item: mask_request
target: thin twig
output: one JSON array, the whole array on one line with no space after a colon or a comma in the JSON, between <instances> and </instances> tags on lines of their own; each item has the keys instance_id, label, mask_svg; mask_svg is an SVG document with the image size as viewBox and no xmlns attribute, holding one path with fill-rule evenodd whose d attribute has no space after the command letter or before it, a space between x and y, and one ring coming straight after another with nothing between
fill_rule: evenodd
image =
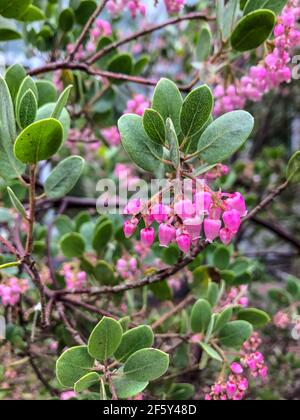
<instances>
[{"instance_id":1,"label":"thin twig","mask_svg":"<svg viewBox=\"0 0 300 420\"><path fill-rule=\"evenodd\" d=\"M94 23L105 7L109 0L103 0L97 7L94 12L90 17L87 22L74 47L72 51L69 56L68 60L69 62L73 61L74 58L89 31Z\"/></svg>"},{"instance_id":2,"label":"thin twig","mask_svg":"<svg viewBox=\"0 0 300 420\"><path fill-rule=\"evenodd\" d=\"M152 329L154 330L161 326L162 325L170 318L174 315L182 310L191 303L194 299L195 298L191 295L189 295L182 301L170 311L166 313L162 316L157 321L152 324Z\"/></svg>"}]
</instances>

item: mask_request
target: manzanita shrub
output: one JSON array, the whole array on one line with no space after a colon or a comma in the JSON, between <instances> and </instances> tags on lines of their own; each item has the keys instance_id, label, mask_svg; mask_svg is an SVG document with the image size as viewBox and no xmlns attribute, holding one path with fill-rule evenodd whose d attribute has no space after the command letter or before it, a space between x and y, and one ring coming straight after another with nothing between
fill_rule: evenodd
<instances>
[{"instance_id":1,"label":"manzanita shrub","mask_svg":"<svg viewBox=\"0 0 300 420\"><path fill-rule=\"evenodd\" d=\"M258 1L102 0L38 1L0 1L0 44L5 62L0 81L0 379L0 399L155 400L196 400L299 399L299 361L294 344L300 337L300 300L298 219L300 168L298 58L300 5L298 0Z\"/></svg>"}]
</instances>

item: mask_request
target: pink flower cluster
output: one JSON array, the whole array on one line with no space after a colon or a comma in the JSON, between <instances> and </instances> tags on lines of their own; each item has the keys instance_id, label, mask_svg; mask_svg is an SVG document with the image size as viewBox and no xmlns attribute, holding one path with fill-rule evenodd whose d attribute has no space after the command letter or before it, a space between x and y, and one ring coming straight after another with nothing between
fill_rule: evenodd
<instances>
[{"instance_id":1,"label":"pink flower cluster","mask_svg":"<svg viewBox=\"0 0 300 420\"><path fill-rule=\"evenodd\" d=\"M131 114L136 114L142 117L144 113L147 108L149 108L150 104L148 100L141 94L135 94L134 97L127 102L126 110L125 110L124 114L133 113Z\"/></svg>"},{"instance_id":2,"label":"pink flower cluster","mask_svg":"<svg viewBox=\"0 0 300 420\"><path fill-rule=\"evenodd\" d=\"M69 290L74 290L82 288L85 284L87 279L87 275L84 271L79 271L76 267L71 264L65 263L62 268L60 274L64 277L66 284L66 288Z\"/></svg>"},{"instance_id":3,"label":"pink flower cluster","mask_svg":"<svg viewBox=\"0 0 300 420\"><path fill-rule=\"evenodd\" d=\"M103 35L108 37L112 35L112 29L111 24L107 21L100 19L98 19L95 24L95 27L92 28L89 33L89 40L85 48L82 44L79 49L74 56L75 60L82 60L85 56L86 52L92 53L96 51L97 44L99 40ZM67 45L67 52L70 54L74 51L74 44L71 43Z\"/></svg>"},{"instance_id":4,"label":"pink flower cluster","mask_svg":"<svg viewBox=\"0 0 300 420\"><path fill-rule=\"evenodd\" d=\"M230 289L228 293L223 297L220 303L220 308L225 308L232 305L239 305L244 308L248 307L249 303L248 292L248 287L247 285L243 285L239 287L234 287Z\"/></svg>"},{"instance_id":5,"label":"pink flower cluster","mask_svg":"<svg viewBox=\"0 0 300 420\"><path fill-rule=\"evenodd\" d=\"M221 164L217 164L213 169L205 174L205 179L208 181L213 181L221 177L229 174L230 170L228 166L226 165Z\"/></svg>"},{"instance_id":6,"label":"pink flower cluster","mask_svg":"<svg viewBox=\"0 0 300 420\"><path fill-rule=\"evenodd\" d=\"M11 306L15 305L19 302L21 295L25 293L29 288L29 285L28 280L24 279L19 279L14 277L7 280L2 284L0 284L0 297L3 305L6 306Z\"/></svg>"},{"instance_id":7,"label":"pink flower cluster","mask_svg":"<svg viewBox=\"0 0 300 420\"><path fill-rule=\"evenodd\" d=\"M118 272L123 279L128 279L132 278L137 274L138 268L138 263L136 259L137 258L131 257L129 258L120 258L117 262L116 268Z\"/></svg>"},{"instance_id":8,"label":"pink flower cluster","mask_svg":"<svg viewBox=\"0 0 300 420\"><path fill-rule=\"evenodd\" d=\"M262 343L262 341L258 333L253 333L249 340L244 343L241 354L242 354L241 363L245 368L249 368L251 376L255 378L261 377L264 381L267 377L268 373L268 369L265 363L264 356L258 350Z\"/></svg>"},{"instance_id":9,"label":"pink flower cluster","mask_svg":"<svg viewBox=\"0 0 300 420\"><path fill-rule=\"evenodd\" d=\"M172 242L176 242L180 250L185 253L189 252L192 244L198 242L201 236L205 236L207 242L212 242L218 238L226 245L229 245L239 230L243 218L247 213L246 205L243 197L240 193L228 194L220 192L213 192L207 185L203 191L195 193L193 201L188 199L181 199L176 200L170 205L166 205L160 202L152 203L150 200L150 204L138 199L131 200L124 209L124 214L132 216L131 220L127 220L124 225L124 234L128 239L135 233L140 220L144 219L145 227L141 231L141 241L146 247L151 247L155 241L155 230L152 226L153 222L158 222L158 238L161 246L166 247Z\"/></svg>"},{"instance_id":10,"label":"pink flower cluster","mask_svg":"<svg viewBox=\"0 0 300 420\"><path fill-rule=\"evenodd\" d=\"M126 8L130 11L132 18L136 18L139 12L142 16L146 16L146 7L142 2L141 0L110 0L107 4L107 8L110 14L111 14L115 17L119 16Z\"/></svg>"},{"instance_id":11,"label":"pink flower cluster","mask_svg":"<svg viewBox=\"0 0 300 420\"><path fill-rule=\"evenodd\" d=\"M104 138L110 146L119 146L121 141L120 134L117 127L115 126L112 127L103 129L101 132Z\"/></svg>"},{"instance_id":12,"label":"pink flower cluster","mask_svg":"<svg viewBox=\"0 0 300 420\"><path fill-rule=\"evenodd\" d=\"M237 109L244 107L247 100L255 102L260 101L264 95L280 86L282 83L291 81L292 73L289 64L291 60L291 50L300 43L300 32L297 28L297 21L300 16L299 0L291 0L278 18L278 22L274 29L274 45L273 49L264 59L260 64L251 67L248 75L244 76L236 85L230 85L225 88L221 85L216 86L214 93L217 99L215 107L215 114L218 115Z\"/></svg>"},{"instance_id":13,"label":"pink flower cluster","mask_svg":"<svg viewBox=\"0 0 300 420\"><path fill-rule=\"evenodd\" d=\"M252 378L259 378L265 380L268 374L268 369L265 363L264 356L258 350L258 349L262 342L258 334L254 333L247 342L245 342L242 348L240 362L235 362L230 365L230 374L228 379L221 378L217 383L212 386L210 392L205 397L206 400L234 400L236 401L244 399L249 386L249 381L246 375L246 369Z\"/></svg>"},{"instance_id":14,"label":"pink flower cluster","mask_svg":"<svg viewBox=\"0 0 300 420\"><path fill-rule=\"evenodd\" d=\"M278 328L282 329L286 329L288 327L291 322L289 315L286 312L280 311L274 316L273 321L274 325Z\"/></svg>"},{"instance_id":15,"label":"pink flower cluster","mask_svg":"<svg viewBox=\"0 0 300 420\"><path fill-rule=\"evenodd\" d=\"M185 2L185 0L164 0L165 5L167 10L169 14L177 14L181 11L184 6Z\"/></svg>"},{"instance_id":16,"label":"pink flower cluster","mask_svg":"<svg viewBox=\"0 0 300 420\"><path fill-rule=\"evenodd\" d=\"M112 35L112 29L111 24L107 21L100 19L99 18L96 22L96 26L90 31L90 39L88 43L87 44L86 48L88 52L92 53L96 51L98 41L102 36L109 37Z\"/></svg>"},{"instance_id":17,"label":"pink flower cluster","mask_svg":"<svg viewBox=\"0 0 300 420\"><path fill-rule=\"evenodd\" d=\"M243 367L237 363L233 363L231 366L231 373L227 381L222 379L212 386L210 393L206 394L205 399L206 401L215 400L232 400L239 401L244 398L249 386L248 379L242 375L244 371Z\"/></svg>"}]
</instances>

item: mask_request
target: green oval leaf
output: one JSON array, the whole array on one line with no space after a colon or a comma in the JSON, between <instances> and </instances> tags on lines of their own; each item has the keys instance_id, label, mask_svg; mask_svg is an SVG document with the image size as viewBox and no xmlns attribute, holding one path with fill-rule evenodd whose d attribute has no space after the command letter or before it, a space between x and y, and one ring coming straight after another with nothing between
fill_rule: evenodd
<instances>
[{"instance_id":1,"label":"green oval leaf","mask_svg":"<svg viewBox=\"0 0 300 420\"><path fill-rule=\"evenodd\" d=\"M167 137L167 141L169 145L169 147L170 159L176 169L180 166L180 154L179 143L178 138L172 121L169 117L166 122Z\"/></svg>"},{"instance_id":2,"label":"green oval leaf","mask_svg":"<svg viewBox=\"0 0 300 420\"><path fill-rule=\"evenodd\" d=\"M132 329L123 334L121 343L118 349L115 354L115 358L122 363L123 363L133 354L137 351L141 349L148 348L152 346L154 341L154 336L152 330L149 326L143 325Z\"/></svg>"},{"instance_id":3,"label":"green oval leaf","mask_svg":"<svg viewBox=\"0 0 300 420\"><path fill-rule=\"evenodd\" d=\"M19 65L20 64L15 64L8 68L5 74L5 80L9 89L14 104L20 87L23 81L26 77L26 72L23 66Z\"/></svg>"},{"instance_id":4,"label":"green oval leaf","mask_svg":"<svg viewBox=\"0 0 300 420\"><path fill-rule=\"evenodd\" d=\"M34 5L30 5L27 9L26 11L20 18L21 21L26 23L40 21L46 19L46 16L44 12L40 9Z\"/></svg>"},{"instance_id":5,"label":"green oval leaf","mask_svg":"<svg viewBox=\"0 0 300 420\"><path fill-rule=\"evenodd\" d=\"M142 119L140 116L131 114L126 114L119 119L118 125L121 136L122 144L125 150L134 163L146 171L156 173L161 163L159 159L163 156L163 149L161 145L156 144L149 139L143 127Z\"/></svg>"},{"instance_id":6,"label":"green oval leaf","mask_svg":"<svg viewBox=\"0 0 300 420\"><path fill-rule=\"evenodd\" d=\"M50 118L33 123L20 133L14 145L14 151L15 155L21 162L29 164L35 164L40 161L49 159L52 156L60 149L63 141L63 128L61 123L57 120Z\"/></svg>"},{"instance_id":7,"label":"green oval leaf","mask_svg":"<svg viewBox=\"0 0 300 420\"><path fill-rule=\"evenodd\" d=\"M245 5L244 10L244 15L245 15L258 9L266 9L271 10L275 13L278 14L282 11L286 4L287 4L288 0L248 0Z\"/></svg>"},{"instance_id":8,"label":"green oval leaf","mask_svg":"<svg viewBox=\"0 0 300 420\"><path fill-rule=\"evenodd\" d=\"M254 49L258 47L262 44L268 39L272 32L276 21L276 15L270 10L258 10L248 14L243 18L239 22L235 28L231 36L231 44L234 49L241 52L248 51Z\"/></svg>"},{"instance_id":9,"label":"green oval leaf","mask_svg":"<svg viewBox=\"0 0 300 420\"><path fill-rule=\"evenodd\" d=\"M171 81L164 78L160 80L155 89L152 104L152 108L158 112L162 117L165 122L167 118L171 118L175 128L177 134L179 134L181 130L180 123L180 114L183 101L181 94L179 90L175 84Z\"/></svg>"},{"instance_id":10,"label":"green oval leaf","mask_svg":"<svg viewBox=\"0 0 300 420\"><path fill-rule=\"evenodd\" d=\"M60 118L63 111L68 101L70 93L73 87L72 85L69 85L61 94L57 102L51 115L51 118L58 119Z\"/></svg>"},{"instance_id":11,"label":"green oval leaf","mask_svg":"<svg viewBox=\"0 0 300 420\"><path fill-rule=\"evenodd\" d=\"M185 99L183 103L180 115L180 122L183 135L188 138L200 132L202 128L208 120L211 114L213 107L213 98L212 93L210 89L206 84L192 91Z\"/></svg>"},{"instance_id":12,"label":"green oval leaf","mask_svg":"<svg viewBox=\"0 0 300 420\"><path fill-rule=\"evenodd\" d=\"M211 358L222 363L223 361L223 360L219 353L215 350L209 345L205 343L201 342L200 341L200 345L207 355Z\"/></svg>"},{"instance_id":13,"label":"green oval leaf","mask_svg":"<svg viewBox=\"0 0 300 420\"><path fill-rule=\"evenodd\" d=\"M240 320L246 321L250 323L254 328L262 328L266 326L270 321L270 318L268 314L263 311L260 310L255 308L249 308L245 309L242 309L238 312L237 317Z\"/></svg>"},{"instance_id":14,"label":"green oval leaf","mask_svg":"<svg viewBox=\"0 0 300 420\"><path fill-rule=\"evenodd\" d=\"M146 109L144 113L143 120L143 126L145 131L151 140L159 144L163 144L165 143L166 135L166 129L164 121L161 116L158 112L152 109Z\"/></svg>"},{"instance_id":15,"label":"green oval leaf","mask_svg":"<svg viewBox=\"0 0 300 420\"><path fill-rule=\"evenodd\" d=\"M75 23L75 15L73 9L69 8L67 8L62 11L59 16L59 28L64 32L68 32L72 30Z\"/></svg>"},{"instance_id":16,"label":"green oval leaf","mask_svg":"<svg viewBox=\"0 0 300 420\"><path fill-rule=\"evenodd\" d=\"M212 33L209 25L205 22L202 26L202 28L200 32L198 42L197 41L196 55L197 61L201 62L205 61L209 58L212 48Z\"/></svg>"},{"instance_id":17,"label":"green oval leaf","mask_svg":"<svg viewBox=\"0 0 300 420\"><path fill-rule=\"evenodd\" d=\"M143 391L148 386L149 382L143 382L131 380L125 375L122 375L122 374L117 376L113 377L113 384L115 388L117 396L122 399L125 399L133 397L137 395Z\"/></svg>"},{"instance_id":18,"label":"green oval leaf","mask_svg":"<svg viewBox=\"0 0 300 420\"><path fill-rule=\"evenodd\" d=\"M207 300L201 299L199 299L194 305L192 309L191 316L191 327L193 332L198 333L202 333L206 331L210 323L212 315L212 309L210 304Z\"/></svg>"},{"instance_id":19,"label":"green oval leaf","mask_svg":"<svg viewBox=\"0 0 300 420\"><path fill-rule=\"evenodd\" d=\"M0 0L0 15L1 15L7 18L17 19L21 17L23 15L30 4L32 0L12 0L8 1L4 0Z\"/></svg>"},{"instance_id":20,"label":"green oval leaf","mask_svg":"<svg viewBox=\"0 0 300 420\"><path fill-rule=\"evenodd\" d=\"M25 129L28 125L32 124L35 120L38 106L37 102L36 97L31 89L29 89L23 96L20 101L18 106L17 113L17 120L18 124L21 129Z\"/></svg>"},{"instance_id":21,"label":"green oval leaf","mask_svg":"<svg viewBox=\"0 0 300 420\"><path fill-rule=\"evenodd\" d=\"M229 307L229 308L224 309L221 313L217 315L215 324L214 328L214 332L216 332L220 330L231 320L233 313L233 309Z\"/></svg>"},{"instance_id":22,"label":"green oval leaf","mask_svg":"<svg viewBox=\"0 0 300 420\"><path fill-rule=\"evenodd\" d=\"M247 111L234 111L221 116L209 125L200 138L198 145L198 151L204 161L211 165L224 161L242 147L252 132L254 125L254 119Z\"/></svg>"},{"instance_id":23,"label":"green oval leaf","mask_svg":"<svg viewBox=\"0 0 300 420\"><path fill-rule=\"evenodd\" d=\"M21 100L28 90L31 90L34 94L36 98L37 101L38 99L38 93L36 85L32 78L29 76L27 76L22 82L18 91L16 99L16 111L17 109L17 112L20 107Z\"/></svg>"},{"instance_id":24,"label":"green oval leaf","mask_svg":"<svg viewBox=\"0 0 300 420\"><path fill-rule=\"evenodd\" d=\"M75 186L79 179L83 171L85 163L84 159L78 156L72 156L64 160L59 163L50 174L46 181L44 186L46 195L50 198L58 198L66 196Z\"/></svg>"},{"instance_id":25,"label":"green oval leaf","mask_svg":"<svg viewBox=\"0 0 300 420\"><path fill-rule=\"evenodd\" d=\"M17 40L22 38L22 36L17 30L15 26L11 21L0 16L0 41L10 41Z\"/></svg>"},{"instance_id":26,"label":"green oval leaf","mask_svg":"<svg viewBox=\"0 0 300 420\"><path fill-rule=\"evenodd\" d=\"M17 178L25 171L25 166L15 158L13 151L13 143L16 137L16 129L14 109L8 86L2 76L0 74L0 176L6 179L12 179Z\"/></svg>"},{"instance_id":27,"label":"green oval leaf","mask_svg":"<svg viewBox=\"0 0 300 420\"><path fill-rule=\"evenodd\" d=\"M96 359L101 362L105 362L109 357L113 355L118 348L121 342L123 331L121 326L119 322L111 318L103 317L102 319L95 328L92 332L89 338L88 345L88 351L90 355Z\"/></svg>"},{"instance_id":28,"label":"green oval leaf","mask_svg":"<svg viewBox=\"0 0 300 420\"><path fill-rule=\"evenodd\" d=\"M96 266L94 270L95 279L102 285L112 285L116 283L116 277L113 269L111 265L110 265L105 261L99 261Z\"/></svg>"},{"instance_id":29,"label":"green oval leaf","mask_svg":"<svg viewBox=\"0 0 300 420\"><path fill-rule=\"evenodd\" d=\"M52 82L45 80L40 80L36 82L36 85L38 93L38 106L41 107L46 104L50 103L54 103L57 99L57 92L56 88ZM51 114L49 113L49 118Z\"/></svg>"},{"instance_id":30,"label":"green oval leaf","mask_svg":"<svg viewBox=\"0 0 300 420\"><path fill-rule=\"evenodd\" d=\"M108 220L97 227L95 231L92 244L94 249L99 252L105 248L111 240L113 235L113 226L112 221Z\"/></svg>"},{"instance_id":31,"label":"green oval leaf","mask_svg":"<svg viewBox=\"0 0 300 420\"><path fill-rule=\"evenodd\" d=\"M82 25L85 25L91 16L95 11L97 7L97 3L95 1L89 0L85 0L81 1L78 7L75 12L76 19L78 24Z\"/></svg>"},{"instance_id":32,"label":"green oval leaf","mask_svg":"<svg viewBox=\"0 0 300 420\"><path fill-rule=\"evenodd\" d=\"M45 119L50 118L56 106L56 103L48 103L39 108L38 110L36 120L39 121ZM66 108L64 108L62 112L60 117L58 119L61 123L63 127L64 137L64 142L67 138L71 123L70 116Z\"/></svg>"},{"instance_id":33,"label":"green oval leaf","mask_svg":"<svg viewBox=\"0 0 300 420\"><path fill-rule=\"evenodd\" d=\"M71 387L92 369L94 365L94 360L88 353L86 346L80 346L78 347L74 347L64 352L57 361L56 366L56 375L58 380L62 386L67 387Z\"/></svg>"},{"instance_id":34,"label":"green oval leaf","mask_svg":"<svg viewBox=\"0 0 300 420\"><path fill-rule=\"evenodd\" d=\"M115 56L114 56L110 62L108 64L108 71L115 73L126 74L124 75L129 75L132 73L133 67L133 63L132 58L130 54L119 54ZM124 81L113 80L112 78L111 82L115 84L122 84L123 82Z\"/></svg>"},{"instance_id":35,"label":"green oval leaf","mask_svg":"<svg viewBox=\"0 0 300 420\"><path fill-rule=\"evenodd\" d=\"M226 270L228 267L230 263L230 251L224 246L219 246L215 251L213 255L213 265L220 270Z\"/></svg>"},{"instance_id":36,"label":"green oval leaf","mask_svg":"<svg viewBox=\"0 0 300 420\"><path fill-rule=\"evenodd\" d=\"M288 164L287 171L287 178L289 182L295 183L299 183L300 181L300 151L298 152L297 152L293 155Z\"/></svg>"},{"instance_id":37,"label":"green oval leaf","mask_svg":"<svg viewBox=\"0 0 300 420\"><path fill-rule=\"evenodd\" d=\"M100 376L98 373L94 372L90 372L81 378L75 383L74 387L74 391L77 393L79 393L83 391L100 382Z\"/></svg>"},{"instance_id":38,"label":"green oval leaf","mask_svg":"<svg viewBox=\"0 0 300 420\"><path fill-rule=\"evenodd\" d=\"M142 382L147 381L152 381L160 377L165 374L168 369L169 365L169 356L165 353L159 350L150 348L148 349L142 349L136 352L128 358L124 366L124 374L131 380Z\"/></svg>"},{"instance_id":39,"label":"green oval leaf","mask_svg":"<svg viewBox=\"0 0 300 420\"><path fill-rule=\"evenodd\" d=\"M7 187L7 190L12 204L18 213L25 219L27 219L27 215L25 210L22 204L18 198L10 187Z\"/></svg>"},{"instance_id":40,"label":"green oval leaf","mask_svg":"<svg viewBox=\"0 0 300 420\"><path fill-rule=\"evenodd\" d=\"M250 337L253 332L253 328L251 324L245 321L233 321L225 325L221 330L219 334L220 343L226 347L235 348L240 348Z\"/></svg>"},{"instance_id":41,"label":"green oval leaf","mask_svg":"<svg viewBox=\"0 0 300 420\"><path fill-rule=\"evenodd\" d=\"M85 243L83 238L80 234L73 232L63 236L60 243L60 246L63 253L67 258L73 258L77 257L79 258L84 254L85 250Z\"/></svg>"}]
</instances>

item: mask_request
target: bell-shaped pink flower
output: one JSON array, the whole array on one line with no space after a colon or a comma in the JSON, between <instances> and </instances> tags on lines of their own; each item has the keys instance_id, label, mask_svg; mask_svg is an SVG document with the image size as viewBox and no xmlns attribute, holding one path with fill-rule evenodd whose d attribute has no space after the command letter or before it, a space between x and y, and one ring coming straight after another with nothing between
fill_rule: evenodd
<instances>
[{"instance_id":1,"label":"bell-shaped pink flower","mask_svg":"<svg viewBox=\"0 0 300 420\"><path fill-rule=\"evenodd\" d=\"M167 246L175 239L176 235L176 229L172 226L165 224L161 224L159 227L158 233L160 245L165 247Z\"/></svg>"},{"instance_id":2,"label":"bell-shaped pink flower","mask_svg":"<svg viewBox=\"0 0 300 420\"><path fill-rule=\"evenodd\" d=\"M204 230L207 242L213 242L219 235L222 224L221 220L209 219L205 219L204 224Z\"/></svg>"},{"instance_id":3,"label":"bell-shaped pink flower","mask_svg":"<svg viewBox=\"0 0 300 420\"><path fill-rule=\"evenodd\" d=\"M132 222L132 221L127 220L129 221L125 221L123 229L125 237L128 239L129 238L134 234L137 228L137 224Z\"/></svg>"},{"instance_id":4,"label":"bell-shaped pink flower","mask_svg":"<svg viewBox=\"0 0 300 420\"><path fill-rule=\"evenodd\" d=\"M161 204L157 204L152 207L151 214L154 218L157 223L163 223L167 221L168 219L168 215L170 211L169 207L165 206L166 205L159 203Z\"/></svg>"},{"instance_id":5,"label":"bell-shaped pink flower","mask_svg":"<svg viewBox=\"0 0 300 420\"><path fill-rule=\"evenodd\" d=\"M226 384L226 390L230 398L231 397L237 392L237 386L234 382L228 381Z\"/></svg>"},{"instance_id":6,"label":"bell-shaped pink flower","mask_svg":"<svg viewBox=\"0 0 300 420\"><path fill-rule=\"evenodd\" d=\"M232 210L224 212L223 216L223 220L226 228L230 230L232 233L236 234L238 231L241 225L241 218L240 214L237 210L233 209Z\"/></svg>"},{"instance_id":7,"label":"bell-shaped pink flower","mask_svg":"<svg viewBox=\"0 0 300 420\"><path fill-rule=\"evenodd\" d=\"M230 367L232 372L235 374L239 375L243 373L243 368L239 363L233 362L235 363L232 363Z\"/></svg>"},{"instance_id":8,"label":"bell-shaped pink flower","mask_svg":"<svg viewBox=\"0 0 300 420\"><path fill-rule=\"evenodd\" d=\"M174 208L174 212L183 220L187 218L190 218L194 216L196 212L195 207L192 202L192 201L187 199L185 200L181 200L175 203Z\"/></svg>"},{"instance_id":9,"label":"bell-shaped pink flower","mask_svg":"<svg viewBox=\"0 0 300 420\"><path fill-rule=\"evenodd\" d=\"M142 202L140 199L132 199L134 200L130 200L124 209L123 214L126 215L135 215L139 214L142 210L143 203Z\"/></svg>"},{"instance_id":10,"label":"bell-shaped pink flower","mask_svg":"<svg viewBox=\"0 0 300 420\"><path fill-rule=\"evenodd\" d=\"M224 228L220 230L220 238L223 244L227 246L228 245L231 243L234 236L233 232L226 228Z\"/></svg>"},{"instance_id":11,"label":"bell-shaped pink flower","mask_svg":"<svg viewBox=\"0 0 300 420\"><path fill-rule=\"evenodd\" d=\"M178 245L179 249L185 253L187 253L190 251L191 245L191 239L189 235L187 234L182 234L178 236L176 240Z\"/></svg>"},{"instance_id":12,"label":"bell-shaped pink flower","mask_svg":"<svg viewBox=\"0 0 300 420\"><path fill-rule=\"evenodd\" d=\"M196 217L187 219L185 219L184 223L185 229L190 236L193 242L199 239L201 234L202 223L203 219L201 217L197 216Z\"/></svg>"},{"instance_id":13,"label":"bell-shaped pink flower","mask_svg":"<svg viewBox=\"0 0 300 420\"><path fill-rule=\"evenodd\" d=\"M248 214L247 209L244 197L238 192L234 194L231 197L226 200L226 204L227 204L229 208L233 209L238 211L241 217L244 217Z\"/></svg>"},{"instance_id":14,"label":"bell-shaped pink flower","mask_svg":"<svg viewBox=\"0 0 300 420\"><path fill-rule=\"evenodd\" d=\"M145 228L141 230L141 240L142 242L145 246L150 248L153 244L155 240L155 232L154 228Z\"/></svg>"},{"instance_id":15,"label":"bell-shaped pink flower","mask_svg":"<svg viewBox=\"0 0 300 420\"><path fill-rule=\"evenodd\" d=\"M202 191L204 192L199 192L196 194L195 195L195 202L196 210L197 214L201 216L204 213L208 214L213 202L212 195L208 192Z\"/></svg>"}]
</instances>

